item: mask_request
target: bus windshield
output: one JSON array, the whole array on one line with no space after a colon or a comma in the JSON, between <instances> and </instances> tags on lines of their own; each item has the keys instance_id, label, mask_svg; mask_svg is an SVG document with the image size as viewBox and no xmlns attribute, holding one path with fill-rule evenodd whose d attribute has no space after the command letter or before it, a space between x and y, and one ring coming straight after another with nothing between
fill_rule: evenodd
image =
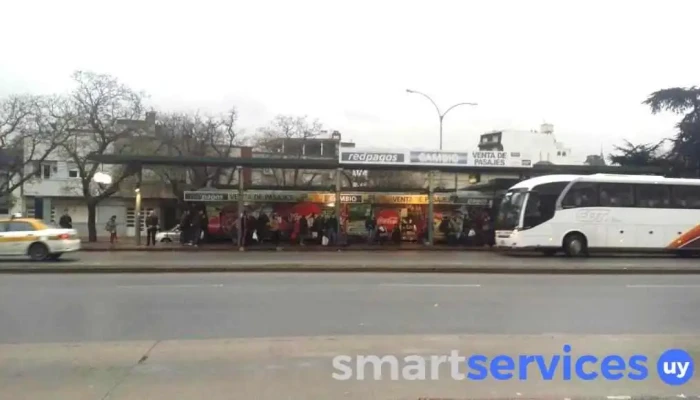
<instances>
[{"instance_id":1,"label":"bus windshield","mask_svg":"<svg viewBox=\"0 0 700 400\"><path fill-rule=\"evenodd\" d=\"M500 205L498 214L495 225L496 230L514 230L518 225L520 216L524 203L525 198L527 194L527 189L518 189L514 190L509 190L505 195Z\"/></svg>"}]
</instances>

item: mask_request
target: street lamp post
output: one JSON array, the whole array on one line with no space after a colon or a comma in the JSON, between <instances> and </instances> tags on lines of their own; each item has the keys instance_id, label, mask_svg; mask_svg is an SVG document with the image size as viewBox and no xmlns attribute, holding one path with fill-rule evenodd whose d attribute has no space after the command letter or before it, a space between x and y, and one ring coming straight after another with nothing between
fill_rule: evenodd
<instances>
[{"instance_id":1,"label":"street lamp post","mask_svg":"<svg viewBox=\"0 0 700 400\"><path fill-rule=\"evenodd\" d=\"M440 144L439 149L442 150L443 148L443 122L445 115L455 108L459 106L464 105L477 106L477 103L466 102L460 103L455 104L450 107L443 113L438 106L431 97L424 93L406 88L406 92L412 94L418 94L428 99L434 106L438 114L439 118L439 132Z\"/></svg>"}]
</instances>

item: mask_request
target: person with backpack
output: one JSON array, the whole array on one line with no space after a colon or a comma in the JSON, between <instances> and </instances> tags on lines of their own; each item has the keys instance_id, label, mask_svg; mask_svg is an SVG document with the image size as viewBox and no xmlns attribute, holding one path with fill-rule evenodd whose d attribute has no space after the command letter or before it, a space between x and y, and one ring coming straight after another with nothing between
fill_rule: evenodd
<instances>
[{"instance_id":1,"label":"person with backpack","mask_svg":"<svg viewBox=\"0 0 700 400\"><path fill-rule=\"evenodd\" d=\"M72 229L72 219L68 212L67 208L65 211L64 209L64 214L60 217L59 222L59 226L64 229Z\"/></svg>"},{"instance_id":2,"label":"person with backpack","mask_svg":"<svg viewBox=\"0 0 700 400\"><path fill-rule=\"evenodd\" d=\"M300 216L299 221L299 241L300 245L304 246L308 235L309 235L309 222L307 218L303 216Z\"/></svg>"},{"instance_id":3,"label":"person with backpack","mask_svg":"<svg viewBox=\"0 0 700 400\"><path fill-rule=\"evenodd\" d=\"M110 244L114 244L114 243L118 242L117 234L117 230L116 215L113 215L108 221L105 226L105 230L109 233L110 237Z\"/></svg>"}]
</instances>

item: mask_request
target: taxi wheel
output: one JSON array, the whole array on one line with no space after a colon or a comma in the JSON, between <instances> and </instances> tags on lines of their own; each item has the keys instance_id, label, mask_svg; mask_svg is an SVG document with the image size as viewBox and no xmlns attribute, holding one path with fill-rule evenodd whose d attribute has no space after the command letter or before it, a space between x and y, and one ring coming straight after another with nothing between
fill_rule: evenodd
<instances>
[{"instance_id":1,"label":"taxi wheel","mask_svg":"<svg viewBox=\"0 0 700 400\"><path fill-rule=\"evenodd\" d=\"M173 241L171 239L166 237L167 238L164 238L160 241L163 243L169 243Z\"/></svg>"},{"instance_id":2,"label":"taxi wheel","mask_svg":"<svg viewBox=\"0 0 700 400\"><path fill-rule=\"evenodd\" d=\"M49 255L49 251L46 245L42 243L34 243L29 247L28 254L33 261L41 261L46 259Z\"/></svg>"},{"instance_id":3,"label":"taxi wheel","mask_svg":"<svg viewBox=\"0 0 700 400\"><path fill-rule=\"evenodd\" d=\"M63 253L51 253L48 258L51 260L55 261L59 260Z\"/></svg>"}]
</instances>

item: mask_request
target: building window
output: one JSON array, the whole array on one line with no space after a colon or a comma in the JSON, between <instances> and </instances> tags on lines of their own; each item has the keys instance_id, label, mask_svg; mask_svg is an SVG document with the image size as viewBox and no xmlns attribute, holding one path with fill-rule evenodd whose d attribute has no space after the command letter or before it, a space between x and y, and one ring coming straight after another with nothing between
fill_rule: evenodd
<instances>
[{"instance_id":1,"label":"building window","mask_svg":"<svg viewBox=\"0 0 700 400\"><path fill-rule=\"evenodd\" d=\"M68 171L68 174L70 178L78 178L79 176L79 171L76 169L72 169Z\"/></svg>"},{"instance_id":2,"label":"building window","mask_svg":"<svg viewBox=\"0 0 700 400\"><path fill-rule=\"evenodd\" d=\"M484 143L488 143L489 139L488 137L482 137L481 142Z\"/></svg>"},{"instance_id":3,"label":"building window","mask_svg":"<svg viewBox=\"0 0 700 400\"><path fill-rule=\"evenodd\" d=\"M50 165L44 164L41 167L42 178L45 179L49 179L51 176L52 170Z\"/></svg>"},{"instance_id":4,"label":"building window","mask_svg":"<svg viewBox=\"0 0 700 400\"><path fill-rule=\"evenodd\" d=\"M563 154L559 151L557 151L557 156L561 156Z\"/></svg>"},{"instance_id":5,"label":"building window","mask_svg":"<svg viewBox=\"0 0 700 400\"><path fill-rule=\"evenodd\" d=\"M562 152L562 156L566 156L566 152Z\"/></svg>"}]
</instances>

